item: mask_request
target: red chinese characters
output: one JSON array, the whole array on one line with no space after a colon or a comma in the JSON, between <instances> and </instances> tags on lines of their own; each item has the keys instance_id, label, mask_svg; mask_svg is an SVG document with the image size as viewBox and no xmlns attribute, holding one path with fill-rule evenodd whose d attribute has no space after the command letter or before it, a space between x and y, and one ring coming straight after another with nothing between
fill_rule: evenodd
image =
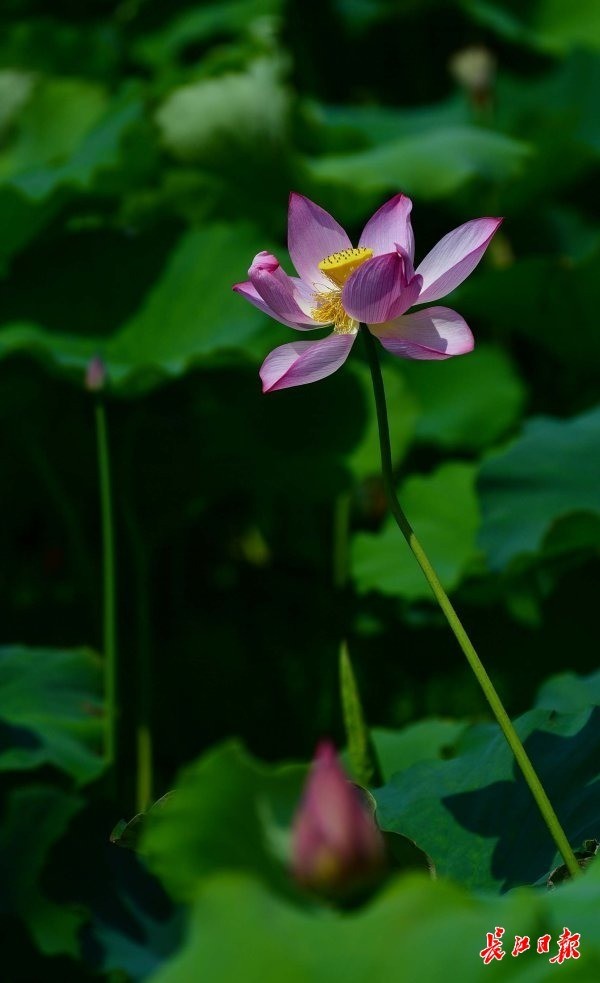
<instances>
[{"instance_id":1,"label":"red chinese characters","mask_svg":"<svg viewBox=\"0 0 600 983\"><path fill-rule=\"evenodd\" d=\"M572 933L568 927L564 927L562 932L557 940L558 952L548 960L552 964L561 964L568 959L577 959L581 956L579 951L580 941L580 933ZM486 945L479 954L485 965L489 965L493 960L501 961L506 953L503 948L504 927L496 926L493 932L486 933ZM516 957L531 949L531 937L515 935L511 956ZM537 954L549 954L552 939L550 934L544 934L537 939L536 950Z\"/></svg>"},{"instance_id":2,"label":"red chinese characters","mask_svg":"<svg viewBox=\"0 0 600 983\"><path fill-rule=\"evenodd\" d=\"M560 964L566 960L571 958L578 959L580 956L579 948L580 940L580 933L571 933L567 927L563 927L563 931L558 940L559 952L548 961L551 963L556 963Z\"/></svg>"},{"instance_id":3,"label":"red chinese characters","mask_svg":"<svg viewBox=\"0 0 600 983\"><path fill-rule=\"evenodd\" d=\"M515 943L511 955L515 957L530 949L530 937L515 935Z\"/></svg>"},{"instance_id":4,"label":"red chinese characters","mask_svg":"<svg viewBox=\"0 0 600 983\"><path fill-rule=\"evenodd\" d=\"M484 964L487 965L494 960L501 961L504 957L505 953L502 948L502 937L505 931L504 927L495 927L494 933L486 933L487 944L485 948L480 951L480 956L483 960Z\"/></svg>"}]
</instances>

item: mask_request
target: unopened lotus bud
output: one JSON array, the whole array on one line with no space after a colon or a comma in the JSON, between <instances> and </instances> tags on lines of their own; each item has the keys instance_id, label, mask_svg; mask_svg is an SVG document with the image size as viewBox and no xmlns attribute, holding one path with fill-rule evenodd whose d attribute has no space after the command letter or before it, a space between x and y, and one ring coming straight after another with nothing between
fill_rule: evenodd
<instances>
[{"instance_id":1,"label":"unopened lotus bud","mask_svg":"<svg viewBox=\"0 0 600 983\"><path fill-rule=\"evenodd\" d=\"M371 810L357 787L349 781L341 767L334 748L330 743L322 743L317 750L299 807L294 818L292 837L292 869L295 878L300 885L326 898L345 900L367 889L377 881L383 870L385 859L384 841Z\"/></svg>"},{"instance_id":2,"label":"unopened lotus bud","mask_svg":"<svg viewBox=\"0 0 600 983\"><path fill-rule=\"evenodd\" d=\"M100 356L94 356L88 364L85 377L85 388L90 392L96 393L104 389L106 381L106 366L103 360Z\"/></svg>"},{"instance_id":3,"label":"unopened lotus bud","mask_svg":"<svg viewBox=\"0 0 600 983\"><path fill-rule=\"evenodd\" d=\"M450 70L455 79L467 92L476 106L482 106L489 102L494 84L496 68L496 60L493 54L483 46L473 46L461 50L454 54L449 63Z\"/></svg>"}]
</instances>

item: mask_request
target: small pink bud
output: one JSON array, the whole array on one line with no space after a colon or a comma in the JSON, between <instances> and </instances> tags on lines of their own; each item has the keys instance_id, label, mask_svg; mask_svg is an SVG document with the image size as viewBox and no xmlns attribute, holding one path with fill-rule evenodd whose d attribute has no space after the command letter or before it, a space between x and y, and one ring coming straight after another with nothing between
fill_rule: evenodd
<instances>
[{"instance_id":1,"label":"small pink bud","mask_svg":"<svg viewBox=\"0 0 600 983\"><path fill-rule=\"evenodd\" d=\"M106 366L103 360L100 356L94 356L88 364L85 377L85 388L90 392L99 392L104 388L106 381Z\"/></svg>"},{"instance_id":2,"label":"small pink bud","mask_svg":"<svg viewBox=\"0 0 600 983\"><path fill-rule=\"evenodd\" d=\"M292 871L298 883L320 895L331 898L346 898L373 884L382 871L385 856L383 839L372 814L357 788L348 779L341 767L334 746L327 742L318 747L299 807L294 818L292 834Z\"/></svg>"},{"instance_id":3,"label":"small pink bud","mask_svg":"<svg viewBox=\"0 0 600 983\"><path fill-rule=\"evenodd\" d=\"M276 257L266 251L261 251L253 259L249 272L249 276L252 276L252 273L263 272L273 273L278 269L280 265Z\"/></svg>"}]
</instances>

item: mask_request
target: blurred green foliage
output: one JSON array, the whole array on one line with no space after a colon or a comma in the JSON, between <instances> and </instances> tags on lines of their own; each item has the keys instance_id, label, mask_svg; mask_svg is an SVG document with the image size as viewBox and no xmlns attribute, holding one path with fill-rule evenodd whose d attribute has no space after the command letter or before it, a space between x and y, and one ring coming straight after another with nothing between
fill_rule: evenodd
<instances>
[{"instance_id":1,"label":"blurred green foliage","mask_svg":"<svg viewBox=\"0 0 600 983\"><path fill-rule=\"evenodd\" d=\"M466 981L483 979L479 948L497 923L510 933L580 931L586 955L569 970L585 983L600 973L597 931L598 871L546 897L538 888L494 898L472 894L542 880L556 859L456 648L386 511L368 372L358 344L345 370L314 386L261 396L257 370L266 353L291 336L231 292L260 248L274 250L284 263L287 195L294 188L331 210L355 237L375 207L400 190L412 196L418 260L449 229L481 214L506 216L484 262L449 302L466 317L477 339L473 355L440 364L383 360L395 466L402 499L512 713L526 711L545 677L538 706L519 723L574 843L599 834L597 684L596 615L600 536L597 286L600 249L596 187L600 146L600 19L591 1L355 0L89 1L5 0L0 16L0 584L1 590L0 731L3 970L7 983L230 980L446 979L449 965ZM285 867L288 831L305 768L258 763L231 735L271 762L291 756L306 761L323 733L344 741L336 681L341 637L346 637L387 785L376 793L383 822L410 836L461 886L408 879L392 883L361 912L324 912L292 889ZM107 407L116 505L121 712L117 785L103 772L101 657L101 598L100 540L93 399L84 389L85 366L98 353L108 365ZM140 659L148 665L157 798L187 763L174 796L142 823L141 857L108 842L116 821L133 816ZM529 952L525 980L545 979L546 959ZM509 977L511 957L495 968Z\"/></svg>"}]
</instances>

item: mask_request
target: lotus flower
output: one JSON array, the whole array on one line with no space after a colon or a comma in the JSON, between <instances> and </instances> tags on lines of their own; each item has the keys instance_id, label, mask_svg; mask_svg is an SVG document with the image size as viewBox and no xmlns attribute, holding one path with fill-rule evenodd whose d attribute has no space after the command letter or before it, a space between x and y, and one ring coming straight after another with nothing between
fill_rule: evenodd
<instances>
[{"instance_id":1,"label":"lotus flower","mask_svg":"<svg viewBox=\"0 0 600 983\"><path fill-rule=\"evenodd\" d=\"M334 331L320 340L301 340L280 346L269 354L260 370L264 393L317 381L335 372L347 359L362 322L393 355L414 359L443 359L472 351L474 339L464 319L450 308L434 306L406 314L413 305L436 301L450 292L474 270L502 219L485 217L469 221L445 235L414 270L414 239L410 219L412 201L400 193L380 207L367 223L355 248L345 232L330 214L304 196L291 193L288 220L288 250L299 277L288 276L273 255L263 250L254 258L246 282L235 284L233 289L265 313L295 330L304 331L331 325Z\"/></svg>"},{"instance_id":2,"label":"lotus flower","mask_svg":"<svg viewBox=\"0 0 600 983\"><path fill-rule=\"evenodd\" d=\"M300 805L294 818L292 842L292 865L295 878L301 885L327 897L346 897L367 886L381 874L385 857L384 842L370 809L363 801L359 789L349 781L339 763L334 747L329 743L322 743L317 750Z\"/></svg>"}]
</instances>

